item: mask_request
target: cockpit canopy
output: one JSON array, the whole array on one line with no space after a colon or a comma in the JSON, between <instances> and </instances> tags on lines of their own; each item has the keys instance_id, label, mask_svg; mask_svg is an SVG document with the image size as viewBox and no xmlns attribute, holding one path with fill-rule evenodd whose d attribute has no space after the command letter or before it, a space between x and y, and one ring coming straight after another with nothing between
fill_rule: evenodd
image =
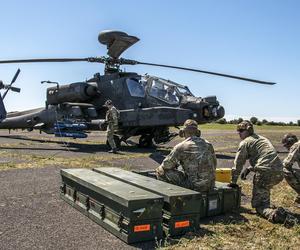
<instances>
[{"instance_id":1,"label":"cockpit canopy","mask_svg":"<svg viewBox=\"0 0 300 250\"><path fill-rule=\"evenodd\" d=\"M179 104L182 97L182 96L186 96L188 95L193 96L189 89L185 86L176 83L171 81L160 78L149 76L148 75L147 83L148 81L149 95L155 98L159 99L172 105L177 105Z\"/></svg>"}]
</instances>

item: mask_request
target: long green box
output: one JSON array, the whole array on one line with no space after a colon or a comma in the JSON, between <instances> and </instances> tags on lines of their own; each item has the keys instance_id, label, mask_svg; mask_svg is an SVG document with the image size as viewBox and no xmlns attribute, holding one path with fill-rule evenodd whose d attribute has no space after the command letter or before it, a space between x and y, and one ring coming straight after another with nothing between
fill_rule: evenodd
<instances>
[{"instance_id":1,"label":"long green box","mask_svg":"<svg viewBox=\"0 0 300 250\"><path fill-rule=\"evenodd\" d=\"M237 186L236 188L229 187L227 183L217 182L215 184L215 188L209 192L203 192L199 193L201 197L200 200L200 208L198 211L200 219L201 218L219 215L221 214L238 210L240 208L241 196L241 188ZM155 178L154 170L144 170L142 171L134 171L136 173L153 178Z\"/></svg>"},{"instance_id":2,"label":"long green box","mask_svg":"<svg viewBox=\"0 0 300 250\"><path fill-rule=\"evenodd\" d=\"M197 230L199 227L199 211L201 208L201 194L195 191L177 186L135 173L118 168L106 167L104 168L96 168L92 170L97 172L127 183L157 194L164 198L163 215L163 224L168 235L175 236L191 231Z\"/></svg>"},{"instance_id":3,"label":"long green box","mask_svg":"<svg viewBox=\"0 0 300 250\"><path fill-rule=\"evenodd\" d=\"M159 239L163 237L162 220L163 197L145 190L118 180L87 169L61 169L62 182L61 191L61 198L84 214L127 243L133 243L143 241Z\"/></svg>"}]
</instances>

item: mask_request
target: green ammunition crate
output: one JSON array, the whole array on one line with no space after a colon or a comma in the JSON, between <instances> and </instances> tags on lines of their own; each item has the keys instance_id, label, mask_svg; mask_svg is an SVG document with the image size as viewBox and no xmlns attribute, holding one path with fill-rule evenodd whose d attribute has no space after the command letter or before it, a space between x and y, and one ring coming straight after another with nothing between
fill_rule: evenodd
<instances>
[{"instance_id":1,"label":"green ammunition crate","mask_svg":"<svg viewBox=\"0 0 300 250\"><path fill-rule=\"evenodd\" d=\"M120 181L88 169L61 169L62 182L61 191L61 198L84 214L127 243L133 243L143 241L159 239L163 237L162 220L163 197L132 185Z\"/></svg>"},{"instance_id":2,"label":"green ammunition crate","mask_svg":"<svg viewBox=\"0 0 300 250\"><path fill-rule=\"evenodd\" d=\"M201 193L202 197L201 201L200 218L218 215L222 213L222 206L223 192L221 189L215 188L211 191L206 193Z\"/></svg>"},{"instance_id":3,"label":"green ammunition crate","mask_svg":"<svg viewBox=\"0 0 300 250\"><path fill-rule=\"evenodd\" d=\"M92 170L97 172L127 183L154 193L164 197L163 216L163 223L165 231L170 236L175 236L183 234L189 231L193 231L199 229L199 212L201 205L201 194L198 192L184 188L164 182L142 175L118 168L114 168L96 168Z\"/></svg>"},{"instance_id":4,"label":"green ammunition crate","mask_svg":"<svg viewBox=\"0 0 300 250\"><path fill-rule=\"evenodd\" d=\"M222 206L222 213L231 212L234 210L238 210L240 208L241 198L241 187L233 188L228 186L228 184L220 182L216 182L215 186L219 189L222 189L223 191L223 196L222 201L223 199Z\"/></svg>"},{"instance_id":5,"label":"green ammunition crate","mask_svg":"<svg viewBox=\"0 0 300 250\"><path fill-rule=\"evenodd\" d=\"M211 191L207 193L201 193L202 195L202 203L200 211L200 218L218 215L229 212L231 212L240 208L241 196L241 189L240 187L234 188L228 187L226 183L216 182L214 190Z\"/></svg>"}]
</instances>

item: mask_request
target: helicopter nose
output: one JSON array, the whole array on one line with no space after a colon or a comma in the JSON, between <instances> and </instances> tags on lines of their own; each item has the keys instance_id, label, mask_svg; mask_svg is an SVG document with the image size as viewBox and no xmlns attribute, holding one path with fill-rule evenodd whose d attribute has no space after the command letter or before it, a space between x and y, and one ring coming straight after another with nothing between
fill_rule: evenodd
<instances>
[{"instance_id":1,"label":"helicopter nose","mask_svg":"<svg viewBox=\"0 0 300 250\"><path fill-rule=\"evenodd\" d=\"M224 117L225 113L225 110L223 106L219 105L218 107L214 107L212 110L212 113L214 117L219 119L220 118Z\"/></svg>"},{"instance_id":2,"label":"helicopter nose","mask_svg":"<svg viewBox=\"0 0 300 250\"><path fill-rule=\"evenodd\" d=\"M225 111L224 107L220 105L216 106L214 106L210 105L212 106L208 106L204 108L203 107L202 113L203 117L210 120L220 119L220 118L224 117L225 113Z\"/></svg>"}]
</instances>

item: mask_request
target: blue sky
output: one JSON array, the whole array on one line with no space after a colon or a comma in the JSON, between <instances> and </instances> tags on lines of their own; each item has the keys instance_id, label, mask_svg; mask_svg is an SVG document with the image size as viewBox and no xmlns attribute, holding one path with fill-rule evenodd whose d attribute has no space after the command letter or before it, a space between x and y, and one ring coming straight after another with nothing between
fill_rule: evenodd
<instances>
[{"instance_id":1,"label":"blue sky","mask_svg":"<svg viewBox=\"0 0 300 250\"><path fill-rule=\"evenodd\" d=\"M220 102L225 108L227 118L255 116L274 120L295 121L300 118L299 109L300 81L300 17L299 13L300 2L295 0L275 1L264 0L242 1L238 0L216 1L211 0L169 1L154 0L150 1L124 0L107 1L85 0L19 1L15 0L5 1L0 1L1 19L0 59L44 58L57 57L85 57L106 55L105 47L99 44L97 38L100 31L107 29L121 30L140 38L139 42L122 54L123 57L140 61L175 65L244 76L279 83L274 86L266 86L230 79L189 72L145 66L125 66L126 71L134 71L142 74L146 73L160 76L187 85L196 96L216 95ZM103 65L82 62L56 63L0 65L0 79L6 83L10 81L18 67L22 70L15 86L23 88L21 94L10 92L4 100L8 111L22 110L43 106L45 101L45 91L48 86L39 84L43 80L52 80L62 84L86 80L97 72L103 73Z\"/></svg>"}]
</instances>

